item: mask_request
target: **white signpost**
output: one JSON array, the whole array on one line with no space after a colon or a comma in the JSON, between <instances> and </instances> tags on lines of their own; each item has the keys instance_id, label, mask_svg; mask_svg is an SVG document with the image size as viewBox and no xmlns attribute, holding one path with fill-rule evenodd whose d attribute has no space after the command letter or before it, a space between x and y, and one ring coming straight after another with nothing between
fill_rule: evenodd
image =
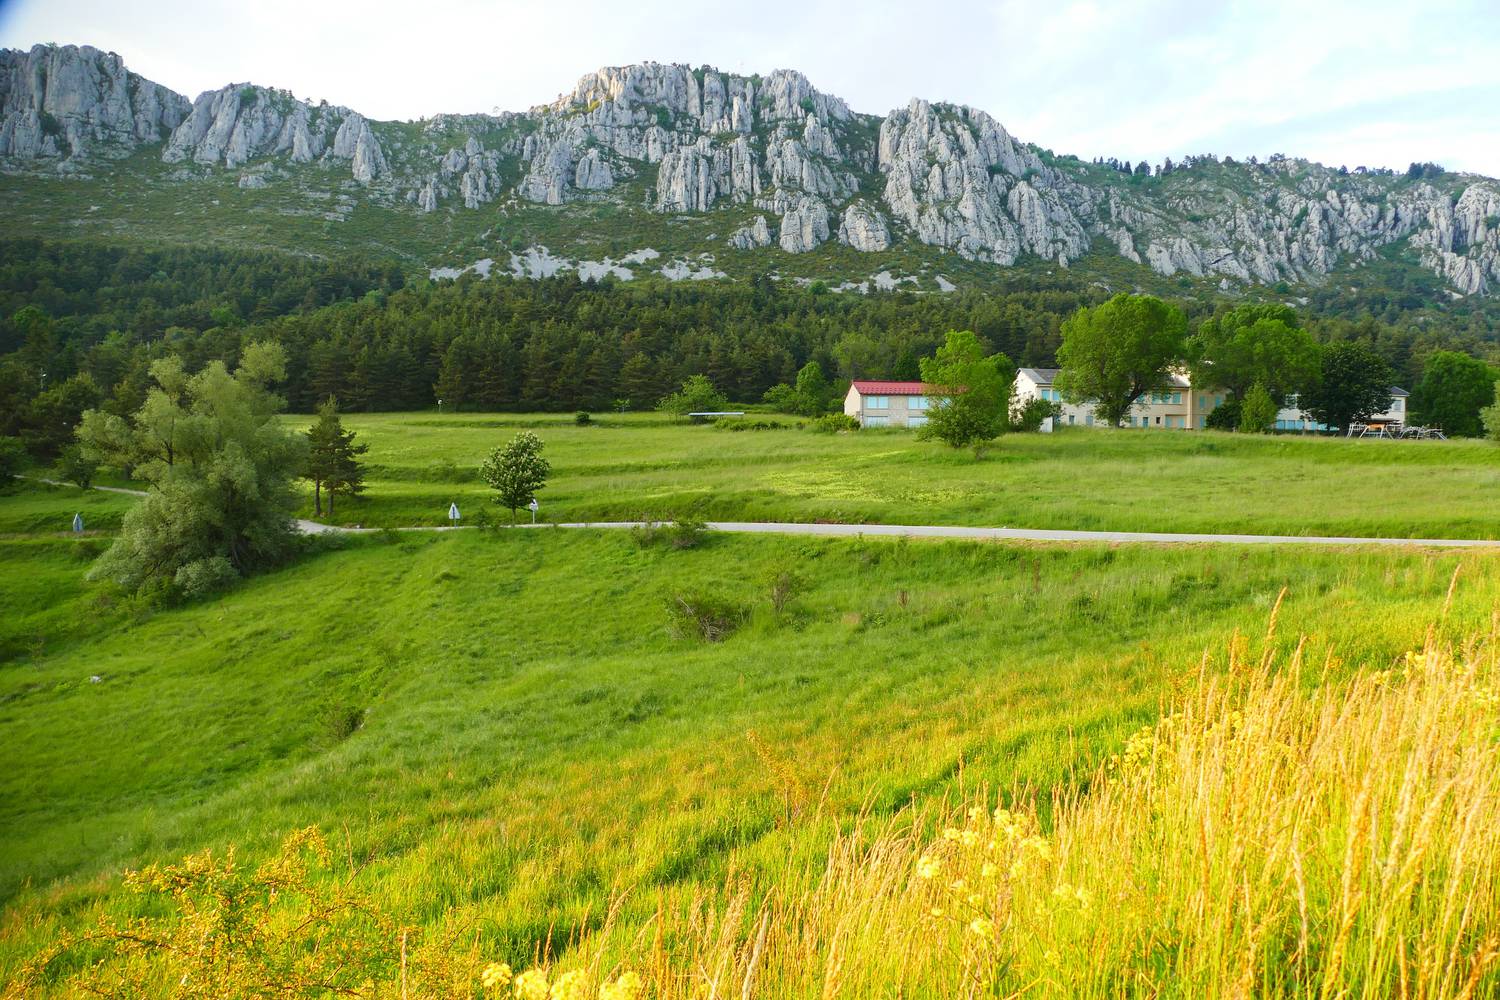
<instances>
[{"instance_id":1,"label":"white signpost","mask_svg":"<svg viewBox=\"0 0 1500 1000\"><path fill-rule=\"evenodd\" d=\"M459 510L456 503L450 503L450 507L448 513L448 518L455 526L460 518Z\"/></svg>"},{"instance_id":2,"label":"white signpost","mask_svg":"<svg viewBox=\"0 0 1500 1000\"><path fill-rule=\"evenodd\" d=\"M536 524L536 516L539 509L539 503L534 497L527 505L532 514L532 523Z\"/></svg>"},{"instance_id":3,"label":"white signpost","mask_svg":"<svg viewBox=\"0 0 1500 1000\"><path fill-rule=\"evenodd\" d=\"M76 533L82 533L84 529L84 522L80 513L75 513L72 523L72 530Z\"/></svg>"}]
</instances>

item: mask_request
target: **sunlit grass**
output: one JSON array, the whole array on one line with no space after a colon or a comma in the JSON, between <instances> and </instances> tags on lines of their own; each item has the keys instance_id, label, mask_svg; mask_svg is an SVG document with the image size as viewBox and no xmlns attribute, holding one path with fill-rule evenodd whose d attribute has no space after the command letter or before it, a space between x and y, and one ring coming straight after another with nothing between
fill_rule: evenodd
<instances>
[{"instance_id":1,"label":"sunlit grass","mask_svg":"<svg viewBox=\"0 0 1500 1000\"><path fill-rule=\"evenodd\" d=\"M1500 449L1484 442L1402 442L1170 432L1081 430L1004 437L982 461L899 430L825 436L798 429L733 433L712 427L672 423L652 414L598 415L594 426L576 427L570 415L420 414L346 415L344 419L371 446L367 495L340 507L340 522L374 525L443 524L451 502L467 517L490 500L476 470L486 454L525 426L543 437L555 476L540 496L543 520L594 520L691 515L707 519L953 524L1073 529L1500 538ZM308 418L286 417L293 426L304 426Z\"/></svg>"}]
</instances>

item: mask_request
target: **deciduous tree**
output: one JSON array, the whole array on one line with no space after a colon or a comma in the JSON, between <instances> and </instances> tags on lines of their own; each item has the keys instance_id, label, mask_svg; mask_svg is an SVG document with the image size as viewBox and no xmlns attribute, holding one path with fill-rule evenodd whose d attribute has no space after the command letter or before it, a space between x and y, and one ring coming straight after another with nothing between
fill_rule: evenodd
<instances>
[{"instance_id":1,"label":"deciduous tree","mask_svg":"<svg viewBox=\"0 0 1500 1000\"><path fill-rule=\"evenodd\" d=\"M1295 310L1281 304L1253 304L1240 306L1204 321L1190 342L1193 385L1207 388L1220 386L1242 400L1253 385L1260 382L1275 401L1315 385L1319 370L1319 348L1311 334L1300 325Z\"/></svg>"},{"instance_id":2,"label":"deciduous tree","mask_svg":"<svg viewBox=\"0 0 1500 1000\"><path fill-rule=\"evenodd\" d=\"M543 443L539 437L530 431L521 431L505 447L495 449L481 468L481 477L496 491L495 502L509 509L513 523L518 509L529 505L538 491L542 489L550 472L550 463L542 457Z\"/></svg>"},{"instance_id":3,"label":"deciduous tree","mask_svg":"<svg viewBox=\"0 0 1500 1000\"><path fill-rule=\"evenodd\" d=\"M973 447L978 456L985 444L1007 430L1009 400L1016 370L1009 358L1002 354L987 355L977 336L971 331L950 331L933 358L923 359L920 366L930 405L924 433L956 448Z\"/></svg>"},{"instance_id":4,"label":"deciduous tree","mask_svg":"<svg viewBox=\"0 0 1500 1000\"><path fill-rule=\"evenodd\" d=\"M184 379L175 397L169 389L181 367L166 366L152 370L161 377L147 402L130 422L95 410L85 414L78 434L84 455L121 468L128 466L153 485L147 496L126 514L119 537L89 573L134 588L167 579L187 588L215 583L286 557L295 539L293 480L302 465L306 440L282 427L275 418L284 401L269 388L285 375L285 353L278 344L258 343L245 347L238 367L232 374L221 361L212 361L198 373Z\"/></svg>"},{"instance_id":5,"label":"deciduous tree","mask_svg":"<svg viewBox=\"0 0 1500 1000\"><path fill-rule=\"evenodd\" d=\"M1483 432L1479 412L1494 399L1496 372L1482 361L1458 351L1437 351L1429 356L1424 366L1422 379L1410 397L1413 418L1423 424L1441 428L1447 435L1478 436Z\"/></svg>"},{"instance_id":6,"label":"deciduous tree","mask_svg":"<svg viewBox=\"0 0 1500 1000\"><path fill-rule=\"evenodd\" d=\"M1352 423L1361 423L1389 408L1395 375L1390 365L1370 348L1362 343L1345 341L1329 344L1323 348L1318 383L1301 394L1300 406L1318 422L1343 432Z\"/></svg>"},{"instance_id":7,"label":"deciduous tree","mask_svg":"<svg viewBox=\"0 0 1500 1000\"><path fill-rule=\"evenodd\" d=\"M1184 354L1186 321L1180 310L1153 296L1121 294L1096 307L1081 309L1062 323L1062 342L1056 354L1060 372L1053 383L1065 399L1076 404L1095 403L1097 416L1111 426L1118 426L1141 395L1160 387Z\"/></svg>"}]
</instances>

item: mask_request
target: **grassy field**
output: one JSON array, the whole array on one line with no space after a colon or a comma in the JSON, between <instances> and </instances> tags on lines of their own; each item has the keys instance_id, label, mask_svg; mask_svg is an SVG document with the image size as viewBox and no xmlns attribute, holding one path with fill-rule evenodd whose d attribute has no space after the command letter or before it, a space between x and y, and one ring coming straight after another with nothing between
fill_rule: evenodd
<instances>
[{"instance_id":1,"label":"grassy field","mask_svg":"<svg viewBox=\"0 0 1500 1000\"><path fill-rule=\"evenodd\" d=\"M380 526L444 523L451 501L468 517L489 498L476 470L488 452L525 427L541 434L555 474L540 498L546 521L595 520L694 515L704 519L956 524L1045 528L1500 538L1500 449L1486 442L1415 442L1086 430L1005 437L983 460L897 430L825 435L794 429L736 432L666 421L653 415L600 416L596 426L576 427L570 415L447 415L425 414L346 415L344 419L370 445L367 495L340 508L335 521ZM306 426L309 417L286 417L293 426Z\"/></svg>"},{"instance_id":2,"label":"grassy field","mask_svg":"<svg viewBox=\"0 0 1500 1000\"><path fill-rule=\"evenodd\" d=\"M15 530L1 538L0 741L8 766L0 777L0 979L66 928L157 911L119 887L120 869L234 844L247 860L269 857L289 831L315 824L358 871L357 882L407 927L463 936L486 955L519 964L598 929L608 913L622 923L768 873L816 872L831 842L859 817L889 819L905 806L971 795L980 787L1085 790L1095 765L1188 685L1204 651L1222 651L1234 631L1260 635L1282 587L1281 635L1307 637L1310 664L1337 647L1332 677L1356 665L1389 666L1421 641L1459 567L1461 583L1440 636L1480 631L1500 596L1493 554L1218 547L1051 546L714 536L696 548L643 547L627 533L483 532L358 538L251 581L217 600L171 609L147 607L80 578L103 540ZM13 525L66 523L81 495L31 487L0 499L0 521ZM741 627L717 644L672 634L674 599L718 606ZM791 434L646 430L718 441L845 443ZM604 428L557 433L560 494L571 434L588 444L631 432ZM776 613L771 581L792 572L791 599ZM920 448L884 435L853 439L856 447Z\"/></svg>"}]
</instances>

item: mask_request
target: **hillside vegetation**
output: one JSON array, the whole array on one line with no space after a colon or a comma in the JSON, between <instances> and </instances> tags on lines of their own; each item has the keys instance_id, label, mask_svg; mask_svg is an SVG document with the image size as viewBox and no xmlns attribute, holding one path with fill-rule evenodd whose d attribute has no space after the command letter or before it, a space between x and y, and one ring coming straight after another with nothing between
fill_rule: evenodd
<instances>
[{"instance_id":1,"label":"hillside vegetation","mask_svg":"<svg viewBox=\"0 0 1500 1000\"><path fill-rule=\"evenodd\" d=\"M1404 442L1139 430L1065 429L1053 434L1009 434L982 462L900 429L835 435L814 433L783 417L783 429L741 431L669 421L653 415L605 415L580 428L569 416L430 414L345 415L345 424L370 446L366 494L339 507L338 523L389 526L445 524L450 502L469 520L491 501L477 470L485 454L525 427L541 435L555 474L540 495L542 519L556 522L689 516L712 520L766 520L978 525L1070 529L1500 538L1495 496L1500 487L1500 450L1486 442ZM285 423L302 430L311 418L287 415ZM303 517L313 514L310 492Z\"/></svg>"},{"instance_id":2,"label":"hillside vegetation","mask_svg":"<svg viewBox=\"0 0 1500 1000\"><path fill-rule=\"evenodd\" d=\"M207 873L120 885L120 870L232 846L245 879L294 831L316 825L330 848L323 862L305 854L307 890L241 900L273 925L319 893L355 893L381 918L336 940L370 945L346 972L398 996L400 927L407 928L412 962L436 949L472 996L485 963L637 968L662 996L690 992L704 975L742 979L761 935L762 995L808 995L827 977L856 994L860 976L885 976L901 934L929 939L897 980L934 994L976 975L1021 975L1053 951L1072 964L1088 954L1136 955L1146 983L1178 966L1213 974L1242 930L1215 910L1215 940L1192 930L1192 899L1226 901L1163 869L1161 890L1186 894L1182 935L1159 938L1161 965L1133 950L1131 923L1106 940L1070 917L1014 961L1006 935L980 969L921 915L928 889L906 883L948 805L997 793L1053 845L1055 860L1016 888L1045 895L1059 879L1107 906L1124 874L1083 862L1112 817L1140 816L1132 785L1096 798L1094 770L1120 751L1139 764L1143 742L1128 738L1206 677L1241 674L1222 651L1233 632L1260 635L1276 607L1275 663L1305 636L1300 662L1279 672L1332 686L1272 731L1275 739L1311 739L1351 671L1397 667L1392 683L1428 662L1406 660L1446 604L1435 642L1478 633L1500 595L1489 553L1052 546L712 537L698 548L643 547L627 533L504 532L370 538L251 580L217 601L158 609L79 578L96 541L29 533L0 540L8 661L0 677L7 770L0 783L0 885L8 898L0 931L0 975L16 985L26 962L62 949L38 974L68 996L94 959L131 982L164 982L208 954L149 950L126 962L115 946L66 947L70 935L143 917L168 936ZM1486 729L1487 659L1474 656L1475 713L1435 715L1412 739L1447 739L1452 723ZM1342 826L1312 825L1332 838L1303 859L1318 900L1339 882ZM1269 889L1256 887L1245 931L1269 954L1295 915L1270 909ZM1289 859L1225 856L1212 878L1278 886ZM1172 802L1176 770L1201 752L1228 776L1227 748L1193 743L1149 773ZM682 602L738 623L721 643L681 637ZM1302 968L1327 970L1330 910L1320 902ZM1463 948L1478 956L1494 900L1475 888ZM50 502L60 522L76 503L68 492L33 490L8 499L36 515ZM1364 969L1379 922L1355 909L1349 967ZM1256 784L1173 809L1241 812ZM1121 866L1150 855L1151 826L1117 842ZM891 938L835 931L857 913L875 913ZM1445 906L1425 889L1400 911L1410 923ZM1327 784L1329 816L1343 817L1350 788ZM1267 681L1278 704L1301 705L1297 685ZM1289 949L1274 956L1288 984L1301 975ZM1444 792L1492 809L1491 791ZM1332 782L1316 758L1298 781ZM1386 834L1355 845L1385 857ZM1291 777L1267 770L1267 795ZM292 934L289 954L320 946ZM1189 719L1219 711L1215 693ZM1364 700L1385 690L1355 682Z\"/></svg>"}]
</instances>

